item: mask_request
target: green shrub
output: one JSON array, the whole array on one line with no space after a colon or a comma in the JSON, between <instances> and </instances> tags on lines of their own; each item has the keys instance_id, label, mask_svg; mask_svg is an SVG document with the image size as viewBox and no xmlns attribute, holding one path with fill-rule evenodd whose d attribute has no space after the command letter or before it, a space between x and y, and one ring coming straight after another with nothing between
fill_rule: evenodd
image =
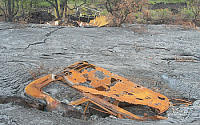
<instances>
[{"instance_id":1,"label":"green shrub","mask_svg":"<svg viewBox=\"0 0 200 125\"><path fill-rule=\"evenodd\" d=\"M149 0L149 3L151 4L162 3L160 2L167 3L184 3L186 1L184 0Z\"/></svg>"},{"instance_id":2,"label":"green shrub","mask_svg":"<svg viewBox=\"0 0 200 125\"><path fill-rule=\"evenodd\" d=\"M185 8L181 10L181 16L185 19L192 19L194 16L194 14L191 9L187 8Z\"/></svg>"},{"instance_id":3,"label":"green shrub","mask_svg":"<svg viewBox=\"0 0 200 125\"><path fill-rule=\"evenodd\" d=\"M157 9L155 10L150 10L151 18L154 19L162 19L169 18L170 15L171 17L172 13L170 10L166 9Z\"/></svg>"}]
</instances>

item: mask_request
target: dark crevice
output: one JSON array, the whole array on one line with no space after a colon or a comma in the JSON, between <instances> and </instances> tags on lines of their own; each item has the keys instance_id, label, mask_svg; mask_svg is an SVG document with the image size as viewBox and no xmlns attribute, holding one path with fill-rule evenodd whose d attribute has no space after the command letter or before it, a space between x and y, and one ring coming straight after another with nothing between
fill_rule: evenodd
<instances>
[{"instance_id":1,"label":"dark crevice","mask_svg":"<svg viewBox=\"0 0 200 125\"><path fill-rule=\"evenodd\" d=\"M200 60L199 58L198 60L198 58L194 56L192 56L188 57L190 56L183 57L185 56L181 56L179 57L175 57L165 58L161 58L161 60L171 61L184 62L199 62Z\"/></svg>"},{"instance_id":2,"label":"dark crevice","mask_svg":"<svg viewBox=\"0 0 200 125\"><path fill-rule=\"evenodd\" d=\"M34 43L28 45L25 49L28 49L30 46L35 45L42 44L46 42L47 38L45 38L42 42L38 42Z\"/></svg>"},{"instance_id":3,"label":"dark crevice","mask_svg":"<svg viewBox=\"0 0 200 125\"><path fill-rule=\"evenodd\" d=\"M129 95L133 96L131 95L135 95L126 91L124 91L123 94Z\"/></svg>"},{"instance_id":4,"label":"dark crevice","mask_svg":"<svg viewBox=\"0 0 200 125\"><path fill-rule=\"evenodd\" d=\"M121 97L117 94L113 94L117 97Z\"/></svg>"},{"instance_id":5,"label":"dark crevice","mask_svg":"<svg viewBox=\"0 0 200 125\"><path fill-rule=\"evenodd\" d=\"M144 99L138 98L135 99L139 100L143 100Z\"/></svg>"},{"instance_id":6,"label":"dark crevice","mask_svg":"<svg viewBox=\"0 0 200 125\"><path fill-rule=\"evenodd\" d=\"M65 27L60 27L56 29L47 33L43 36L47 37L43 39L42 41L29 44L25 49L27 49L31 46L35 45L42 44L46 43L46 40L50 38L47 38L52 35L51 34L59 30L60 29L64 28Z\"/></svg>"},{"instance_id":7,"label":"dark crevice","mask_svg":"<svg viewBox=\"0 0 200 125\"><path fill-rule=\"evenodd\" d=\"M14 29L16 28L8 27L10 28L6 28L0 29L1 30L5 30Z\"/></svg>"},{"instance_id":8,"label":"dark crevice","mask_svg":"<svg viewBox=\"0 0 200 125\"><path fill-rule=\"evenodd\" d=\"M152 98L148 96L146 97L144 98L146 99L150 99Z\"/></svg>"},{"instance_id":9,"label":"dark crevice","mask_svg":"<svg viewBox=\"0 0 200 125\"><path fill-rule=\"evenodd\" d=\"M74 70L78 70L77 71L83 68L88 67L89 67L88 64L84 64L79 66L78 65L75 69L74 67Z\"/></svg>"},{"instance_id":10,"label":"dark crevice","mask_svg":"<svg viewBox=\"0 0 200 125\"><path fill-rule=\"evenodd\" d=\"M49 32L50 33L45 34L45 37L47 37L51 36L51 34L59 30L60 29L65 28L63 27L58 27L58 28L54 30Z\"/></svg>"},{"instance_id":11,"label":"dark crevice","mask_svg":"<svg viewBox=\"0 0 200 125\"><path fill-rule=\"evenodd\" d=\"M166 99L158 96L158 97L160 100L164 100Z\"/></svg>"},{"instance_id":12,"label":"dark crevice","mask_svg":"<svg viewBox=\"0 0 200 125\"><path fill-rule=\"evenodd\" d=\"M56 52L58 53L52 53L52 55L66 55L66 53Z\"/></svg>"},{"instance_id":13,"label":"dark crevice","mask_svg":"<svg viewBox=\"0 0 200 125\"><path fill-rule=\"evenodd\" d=\"M47 54L46 54L42 54L42 56L51 56Z\"/></svg>"},{"instance_id":14,"label":"dark crevice","mask_svg":"<svg viewBox=\"0 0 200 125\"><path fill-rule=\"evenodd\" d=\"M10 103L9 104L21 106L25 108L35 108L42 111L54 111L54 110L58 112L60 114L65 117L71 117L81 119L82 115L81 111L78 110L74 108L74 107L61 102L57 107L56 109L50 110L49 109L45 101L41 100L40 101L38 100L36 101L37 100L33 100L35 101L31 100L21 97L15 96L0 96L0 104L6 104Z\"/></svg>"},{"instance_id":15,"label":"dark crevice","mask_svg":"<svg viewBox=\"0 0 200 125\"><path fill-rule=\"evenodd\" d=\"M39 57L42 59L55 59L50 57L45 56L43 57Z\"/></svg>"},{"instance_id":16,"label":"dark crevice","mask_svg":"<svg viewBox=\"0 0 200 125\"><path fill-rule=\"evenodd\" d=\"M111 82L110 87L114 86L118 81L117 79L113 78L111 78Z\"/></svg>"},{"instance_id":17,"label":"dark crevice","mask_svg":"<svg viewBox=\"0 0 200 125\"><path fill-rule=\"evenodd\" d=\"M27 61L19 60L11 60L9 61L6 62L25 62Z\"/></svg>"},{"instance_id":18,"label":"dark crevice","mask_svg":"<svg viewBox=\"0 0 200 125\"><path fill-rule=\"evenodd\" d=\"M155 49L162 50L171 51L169 49L160 47L150 47L140 46L142 47L150 49Z\"/></svg>"},{"instance_id":19,"label":"dark crevice","mask_svg":"<svg viewBox=\"0 0 200 125\"><path fill-rule=\"evenodd\" d=\"M120 107L136 115L140 116L144 116L144 112L145 113L149 116L151 116L158 115L158 113L155 109L145 105L141 105L131 104L124 102L120 102L119 104L119 108ZM163 114L159 114L159 115L163 115L161 116L166 115L164 113Z\"/></svg>"},{"instance_id":20,"label":"dark crevice","mask_svg":"<svg viewBox=\"0 0 200 125\"><path fill-rule=\"evenodd\" d=\"M200 62L200 56L192 56L198 59Z\"/></svg>"},{"instance_id":21,"label":"dark crevice","mask_svg":"<svg viewBox=\"0 0 200 125\"><path fill-rule=\"evenodd\" d=\"M22 106L26 108L35 108L40 110L44 110L46 106L47 105L40 102L38 102L31 100L26 99L21 97L15 96L0 96L0 104L6 104L10 103L14 105L17 105Z\"/></svg>"},{"instance_id":22,"label":"dark crevice","mask_svg":"<svg viewBox=\"0 0 200 125\"><path fill-rule=\"evenodd\" d=\"M153 47L140 45L135 45L135 48L136 50L140 50L142 48L149 49L158 50L162 50L169 51L171 50L163 47Z\"/></svg>"},{"instance_id":23,"label":"dark crevice","mask_svg":"<svg viewBox=\"0 0 200 125\"><path fill-rule=\"evenodd\" d=\"M142 87L138 85L136 86L134 87L136 88L140 88Z\"/></svg>"}]
</instances>

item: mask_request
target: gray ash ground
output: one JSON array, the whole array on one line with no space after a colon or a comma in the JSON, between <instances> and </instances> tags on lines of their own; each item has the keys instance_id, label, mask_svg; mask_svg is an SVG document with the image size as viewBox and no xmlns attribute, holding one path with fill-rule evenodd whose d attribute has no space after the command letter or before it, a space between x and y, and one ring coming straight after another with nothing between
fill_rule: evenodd
<instances>
[{"instance_id":1,"label":"gray ash ground","mask_svg":"<svg viewBox=\"0 0 200 125\"><path fill-rule=\"evenodd\" d=\"M12 125L19 124L21 125L44 124L52 125L57 124L67 124L71 125L82 124L93 124L97 125L106 124L110 125L119 124L146 124L144 125L153 124L198 124L200 120L200 33L198 30L186 29L180 26L152 25L130 25L120 28L88 28L66 27L60 27L30 24L26 25L5 23L1 21L0 26L0 115L0 123ZM100 117L93 112L91 116L86 120L80 116L80 118L75 118L58 111L48 112L36 109L39 107L41 108L45 102L34 100L24 94L24 89L27 84L34 80L33 76L37 78L49 73L54 73L69 65L81 60L85 60L127 78L136 83L152 89L165 95L170 98L183 98L195 101L188 108L183 105L171 106L165 115L169 119L157 121L138 121L126 119L118 119L112 116L104 117ZM56 84L53 84L44 89L45 91L65 103L80 97L76 92L68 88L64 88ZM83 107L78 107L80 113Z\"/></svg>"}]
</instances>

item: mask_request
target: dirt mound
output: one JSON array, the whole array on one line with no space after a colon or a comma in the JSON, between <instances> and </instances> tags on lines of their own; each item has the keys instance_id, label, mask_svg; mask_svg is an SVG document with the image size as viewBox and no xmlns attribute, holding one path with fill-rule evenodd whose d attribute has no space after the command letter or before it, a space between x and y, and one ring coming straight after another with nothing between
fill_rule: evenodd
<instances>
[{"instance_id":1,"label":"dirt mound","mask_svg":"<svg viewBox=\"0 0 200 125\"><path fill-rule=\"evenodd\" d=\"M28 23L43 24L46 22L51 21L55 19L55 16L54 16L46 11L35 11L37 12L32 12L28 15L27 19L28 17Z\"/></svg>"}]
</instances>

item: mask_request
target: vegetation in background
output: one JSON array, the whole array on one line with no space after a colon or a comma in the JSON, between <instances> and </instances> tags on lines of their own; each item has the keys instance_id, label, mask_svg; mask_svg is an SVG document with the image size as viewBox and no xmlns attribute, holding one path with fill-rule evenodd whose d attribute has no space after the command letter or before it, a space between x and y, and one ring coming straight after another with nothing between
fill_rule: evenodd
<instances>
[{"instance_id":1,"label":"vegetation in background","mask_svg":"<svg viewBox=\"0 0 200 125\"><path fill-rule=\"evenodd\" d=\"M189 0L188 2L187 0L188 10L189 10L194 14L190 16L194 17L193 18L193 20L192 21L197 24L197 23L200 24L200 0Z\"/></svg>"},{"instance_id":2,"label":"vegetation in background","mask_svg":"<svg viewBox=\"0 0 200 125\"><path fill-rule=\"evenodd\" d=\"M151 4L162 3L183 3L187 1L188 0L149 0L150 5Z\"/></svg>"},{"instance_id":3,"label":"vegetation in background","mask_svg":"<svg viewBox=\"0 0 200 125\"><path fill-rule=\"evenodd\" d=\"M8 20L9 22L13 21L13 19L17 14L19 10L19 0L2 0L1 4L0 5L0 9L3 13L7 22ZM4 8L3 6L4 3Z\"/></svg>"},{"instance_id":4,"label":"vegetation in background","mask_svg":"<svg viewBox=\"0 0 200 125\"><path fill-rule=\"evenodd\" d=\"M59 19L63 17L63 14L65 10L67 4L67 0L46 0L51 6L52 7L54 8L55 12L55 17Z\"/></svg>"},{"instance_id":5,"label":"vegetation in background","mask_svg":"<svg viewBox=\"0 0 200 125\"><path fill-rule=\"evenodd\" d=\"M19 21L20 19L25 18L24 20L30 20L26 18L32 18L31 14L35 12L41 13L40 12L44 11L55 16L55 20L60 20L69 18L70 15L74 15L74 16L79 18L84 16L94 16L92 17L103 15L109 17L111 27L112 26L119 26L123 23L134 23L157 24L175 24L185 22L189 22L193 23L198 26L200 26L200 0L0 0L0 16L5 18L5 21L9 21L11 22L15 21ZM46 13L41 16L44 16ZM176 3L176 5L172 4Z\"/></svg>"},{"instance_id":6,"label":"vegetation in background","mask_svg":"<svg viewBox=\"0 0 200 125\"><path fill-rule=\"evenodd\" d=\"M107 11L112 15L112 25L119 26L123 23L127 22L128 20L132 19L134 19L130 17L134 14L133 13L137 12L142 11L143 8L147 2L146 0L106 0L106 5L105 3Z\"/></svg>"}]
</instances>

